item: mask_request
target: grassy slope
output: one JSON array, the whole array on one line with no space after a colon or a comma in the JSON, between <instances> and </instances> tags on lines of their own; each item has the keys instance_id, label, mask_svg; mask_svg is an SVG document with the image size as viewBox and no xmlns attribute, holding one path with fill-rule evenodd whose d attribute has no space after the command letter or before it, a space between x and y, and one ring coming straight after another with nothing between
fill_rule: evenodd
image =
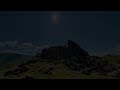
<instances>
[{"instance_id":1,"label":"grassy slope","mask_svg":"<svg viewBox=\"0 0 120 90\"><path fill-rule=\"evenodd\" d=\"M62 63L60 61L52 62L44 61L44 60L33 64L33 63L26 64L26 67L31 68L26 72L22 73L18 75L13 75L5 78L12 79L21 79L26 77L27 76L31 76L36 79L118 79L114 77L114 78L110 76L107 76L107 77L99 73L95 72L93 72L89 75L78 72L77 71L73 71L69 69ZM117 66L115 67L119 67L120 65L120 56L118 55L114 56L116 55L112 56L103 56L102 58L106 60L115 65ZM0 76L1 74L0 78L4 78L3 75L4 73L10 69L11 68L7 68L5 69L4 69L0 71ZM52 70L52 73L45 73L50 67L54 67L54 70Z\"/></svg>"},{"instance_id":2,"label":"grassy slope","mask_svg":"<svg viewBox=\"0 0 120 90\"><path fill-rule=\"evenodd\" d=\"M18 75L14 75L11 77L7 77L9 80L9 78L12 79L21 79L26 77L27 76L31 76L35 78L36 79L93 79L91 78L98 79L96 78L104 79L105 77L106 76L101 75L98 73L93 73L89 75L83 74L79 72L77 72L70 70L61 63L59 61L57 65L56 65L52 63L48 62L41 62L34 64L35 65L31 64L27 65L27 67L31 68L30 70L24 73ZM45 73L49 67L55 67L55 69L51 72L53 73ZM107 77L108 78L112 78L111 77Z\"/></svg>"},{"instance_id":3,"label":"grassy slope","mask_svg":"<svg viewBox=\"0 0 120 90\"><path fill-rule=\"evenodd\" d=\"M95 72L93 72L90 74L89 75L85 74L82 73L77 71L73 71L68 68L60 61L50 62L46 61L42 60L44 61L40 61L38 62L33 64L33 63L26 64L27 67L31 69L29 70L28 71L17 75L13 75L6 78L7 80L7 78L10 79L21 79L26 77L27 76L31 76L35 79L114 79L113 77L107 76L107 77L99 73ZM54 67L54 70L52 70L52 73L45 73L50 67Z\"/></svg>"},{"instance_id":4,"label":"grassy slope","mask_svg":"<svg viewBox=\"0 0 120 90\"><path fill-rule=\"evenodd\" d=\"M107 55L102 57L103 59L108 61L113 64L117 67L120 67L120 55Z\"/></svg>"},{"instance_id":5,"label":"grassy slope","mask_svg":"<svg viewBox=\"0 0 120 90\"><path fill-rule=\"evenodd\" d=\"M19 54L11 53L0 53L0 78L3 77L3 74L10 69L17 66L18 65L27 61L31 59L31 56Z\"/></svg>"}]
</instances>

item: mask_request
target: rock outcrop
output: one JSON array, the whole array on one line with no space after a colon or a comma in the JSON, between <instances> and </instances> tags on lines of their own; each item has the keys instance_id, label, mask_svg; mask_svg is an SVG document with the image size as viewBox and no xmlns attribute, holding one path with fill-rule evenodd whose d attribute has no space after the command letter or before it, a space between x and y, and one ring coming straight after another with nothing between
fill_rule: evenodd
<instances>
[{"instance_id":1,"label":"rock outcrop","mask_svg":"<svg viewBox=\"0 0 120 90\"><path fill-rule=\"evenodd\" d=\"M56 78L55 74L56 75L57 75L56 73L60 74L58 73L62 71L62 75L66 72L71 71L71 72L68 76L72 73L74 72L75 75L78 76L78 73L76 75L76 72L78 72L82 74L89 75L93 74L91 73L96 73L96 76L99 72L101 77L102 74L104 77L108 77L107 76L120 78L120 72L119 68L118 71L115 66L111 63L108 61L107 61L100 57L94 56L89 56L89 54L85 51L77 44L74 42L70 40L68 40L67 45L63 46L56 46L48 48L43 50L41 54L39 53L30 60L24 63L19 65L13 69L9 71L5 72L4 77L5 78L21 78L22 75L23 79L29 79L42 78L46 76L48 77L46 78L51 78L52 75L52 78ZM59 76L61 77L59 78L64 78L64 76ZM73 73L71 77L72 79L73 77Z\"/></svg>"},{"instance_id":2,"label":"rock outcrop","mask_svg":"<svg viewBox=\"0 0 120 90\"><path fill-rule=\"evenodd\" d=\"M89 54L84 50L76 43L70 40L68 40L67 45L69 56L69 57L73 57L76 56L74 57L78 56L76 57L83 56L89 56Z\"/></svg>"},{"instance_id":3,"label":"rock outcrop","mask_svg":"<svg viewBox=\"0 0 120 90\"><path fill-rule=\"evenodd\" d=\"M68 40L67 45L63 46L56 46L45 49L44 48L40 56L40 57L44 59L52 59L53 60L54 59L59 60L67 58L76 57L84 56L88 56L90 55L77 44L74 42L70 40Z\"/></svg>"}]
</instances>

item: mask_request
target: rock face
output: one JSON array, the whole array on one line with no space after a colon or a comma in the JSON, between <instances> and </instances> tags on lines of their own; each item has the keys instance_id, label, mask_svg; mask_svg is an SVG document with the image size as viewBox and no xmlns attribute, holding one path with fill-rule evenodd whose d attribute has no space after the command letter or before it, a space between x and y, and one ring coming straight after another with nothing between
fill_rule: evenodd
<instances>
[{"instance_id":1,"label":"rock face","mask_svg":"<svg viewBox=\"0 0 120 90\"><path fill-rule=\"evenodd\" d=\"M79 45L74 42L70 40L68 40L67 44L69 56L71 57L78 56L78 57L81 56L89 56L87 52L80 47Z\"/></svg>"},{"instance_id":2,"label":"rock face","mask_svg":"<svg viewBox=\"0 0 120 90\"><path fill-rule=\"evenodd\" d=\"M53 59L51 60L55 59L58 60L67 58L76 57L85 56L89 56L89 54L81 48L80 47L79 45L74 42L70 40L69 39L66 46L57 46L51 47L47 49L43 49L42 53L41 53L40 57L44 59Z\"/></svg>"},{"instance_id":3,"label":"rock face","mask_svg":"<svg viewBox=\"0 0 120 90\"><path fill-rule=\"evenodd\" d=\"M61 59L66 57L69 56L65 54L67 54L67 47L63 46L58 46L54 47L51 47L47 49L45 49L42 51L41 58L48 59Z\"/></svg>"},{"instance_id":4,"label":"rock face","mask_svg":"<svg viewBox=\"0 0 120 90\"><path fill-rule=\"evenodd\" d=\"M20 66L16 67L13 71L9 71L4 74L4 76L15 75L17 75L25 72L29 70L30 69L25 66L22 66L18 67Z\"/></svg>"}]
</instances>

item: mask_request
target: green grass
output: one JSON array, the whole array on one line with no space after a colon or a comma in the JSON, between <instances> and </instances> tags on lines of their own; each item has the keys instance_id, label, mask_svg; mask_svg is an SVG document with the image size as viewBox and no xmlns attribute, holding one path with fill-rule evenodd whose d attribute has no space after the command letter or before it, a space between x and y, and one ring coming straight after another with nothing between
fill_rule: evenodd
<instances>
[{"instance_id":1,"label":"green grass","mask_svg":"<svg viewBox=\"0 0 120 90\"><path fill-rule=\"evenodd\" d=\"M107 56L103 56L102 58L112 63L120 63L120 55L105 55Z\"/></svg>"},{"instance_id":2,"label":"green grass","mask_svg":"<svg viewBox=\"0 0 120 90\"><path fill-rule=\"evenodd\" d=\"M25 62L31 59L32 57L33 56L19 54L11 53L0 53L0 68L1 70L5 68L10 68L17 65Z\"/></svg>"},{"instance_id":3,"label":"green grass","mask_svg":"<svg viewBox=\"0 0 120 90\"><path fill-rule=\"evenodd\" d=\"M108 56L103 56L102 58L107 61L113 64L117 67L120 67L120 55L106 55Z\"/></svg>"},{"instance_id":4,"label":"green grass","mask_svg":"<svg viewBox=\"0 0 120 90\"><path fill-rule=\"evenodd\" d=\"M12 66L16 66L20 64L19 62L15 64L12 64L5 67L9 67L1 70L0 71L0 79L4 78L9 79L22 79L26 77L27 76L31 76L35 79L118 79L118 78L110 76L106 76L103 74L96 72L91 72L88 76L87 74L83 74L82 72L70 70L71 69L67 68L63 62L64 61L53 61L53 62L45 60L40 60L42 61L37 61L39 62L32 64L34 63L30 63L25 66L29 68L30 69L26 72L22 73L18 75L13 75L10 77L3 77L4 73L9 70L12 70L10 69L14 67ZM119 55L115 55L113 56L103 56L102 58L107 61L115 65L117 68L120 67L120 57ZM44 73L44 72L48 70L50 67L54 67L53 71L51 72L53 73L46 73L48 74Z\"/></svg>"}]
</instances>

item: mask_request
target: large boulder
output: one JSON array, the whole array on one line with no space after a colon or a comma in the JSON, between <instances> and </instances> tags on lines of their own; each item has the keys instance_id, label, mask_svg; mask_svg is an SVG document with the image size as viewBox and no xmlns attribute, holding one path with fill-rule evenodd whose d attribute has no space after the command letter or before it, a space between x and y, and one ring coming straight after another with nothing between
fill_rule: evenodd
<instances>
[{"instance_id":1,"label":"large boulder","mask_svg":"<svg viewBox=\"0 0 120 90\"><path fill-rule=\"evenodd\" d=\"M76 57L85 56L89 56L89 54L85 51L77 44L74 42L70 40L69 39L66 46L56 46L45 49L44 48L40 56L40 57L46 59L50 59L55 60L53 59L57 60L60 60L66 58Z\"/></svg>"}]
</instances>

